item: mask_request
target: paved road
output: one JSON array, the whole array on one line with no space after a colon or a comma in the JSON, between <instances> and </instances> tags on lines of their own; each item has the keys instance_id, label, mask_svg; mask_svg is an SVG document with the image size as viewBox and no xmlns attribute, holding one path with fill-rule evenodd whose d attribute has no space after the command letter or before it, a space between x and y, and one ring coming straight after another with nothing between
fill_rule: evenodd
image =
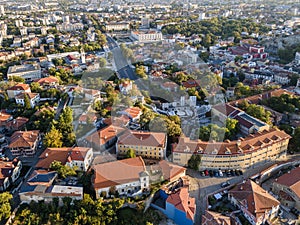
<instances>
[{"instance_id":1,"label":"paved road","mask_svg":"<svg viewBox=\"0 0 300 225\"><path fill-rule=\"evenodd\" d=\"M107 44L109 48L113 54L115 64L119 79L120 78L127 78L131 80L137 80L138 78L135 73L130 64L124 56L120 48L114 39L107 35Z\"/></svg>"}]
</instances>

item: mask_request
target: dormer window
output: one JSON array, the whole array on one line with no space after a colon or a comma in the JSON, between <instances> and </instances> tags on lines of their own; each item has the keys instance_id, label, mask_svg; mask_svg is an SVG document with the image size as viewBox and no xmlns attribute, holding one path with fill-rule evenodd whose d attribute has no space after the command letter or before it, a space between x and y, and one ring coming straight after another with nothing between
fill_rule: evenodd
<instances>
[{"instance_id":1,"label":"dormer window","mask_svg":"<svg viewBox=\"0 0 300 225\"><path fill-rule=\"evenodd\" d=\"M213 155L214 153L214 155L218 154L218 150L216 149L215 148L212 152Z\"/></svg>"},{"instance_id":2,"label":"dormer window","mask_svg":"<svg viewBox=\"0 0 300 225\"><path fill-rule=\"evenodd\" d=\"M231 153L230 149L227 148L225 152L225 154L228 154L226 155L230 154L231 154Z\"/></svg>"}]
</instances>

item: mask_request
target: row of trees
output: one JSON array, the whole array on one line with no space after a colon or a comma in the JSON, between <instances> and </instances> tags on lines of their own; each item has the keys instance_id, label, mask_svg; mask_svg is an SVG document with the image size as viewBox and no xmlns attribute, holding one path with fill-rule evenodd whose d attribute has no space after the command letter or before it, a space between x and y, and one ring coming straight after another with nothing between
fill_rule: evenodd
<instances>
[{"instance_id":1,"label":"row of trees","mask_svg":"<svg viewBox=\"0 0 300 225\"><path fill-rule=\"evenodd\" d=\"M21 205L14 219L14 224L18 225L21 224L30 224L35 225L46 224L69 225L87 225L91 224L98 225L120 225L131 224L150 225L153 223L158 224L160 218L157 213L150 209L144 215L143 212L144 206L140 206L133 210L120 208L125 204L125 199L115 199L108 201L104 201L100 199L96 200L91 199L89 195L85 194L82 200L76 200L72 201L72 199L68 197L62 198L62 204L59 204L58 198L54 198L52 202L47 204L41 201L37 203L33 202Z\"/></svg>"},{"instance_id":2,"label":"row of trees","mask_svg":"<svg viewBox=\"0 0 300 225\"><path fill-rule=\"evenodd\" d=\"M231 37L235 37L235 41L238 42L241 40L241 32L256 33L264 33L268 31L268 28L260 24L256 23L250 19L241 19L235 20L224 18L213 18L211 19L205 20L197 22L182 22L175 24L168 25L162 28L162 32L165 34L174 34L179 33L188 36L195 34L200 35L204 35L201 42L202 46L208 47L216 42L219 35L223 38Z\"/></svg>"},{"instance_id":3,"label":"row of trees","mask_svg":"<svg viewBox=\"0 0 300 225\"><path fill-rule=\"evenodd\" d=\"M293 113L296 112L296 109L300 109L300 98L298 97L294 97L290 95L286 94L285 94L278 97L272 97L263 101L262 104L266 105L274 110L282 113L287 112Z\"/></svg>"}]
</instances>

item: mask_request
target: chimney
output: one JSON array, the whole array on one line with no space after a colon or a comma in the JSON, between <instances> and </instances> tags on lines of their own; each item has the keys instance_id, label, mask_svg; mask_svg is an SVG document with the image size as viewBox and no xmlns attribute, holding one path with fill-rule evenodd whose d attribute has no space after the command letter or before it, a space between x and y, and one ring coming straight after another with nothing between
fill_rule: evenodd
<instances>
[{"instance_id":1,"label":"chimney","mask_svg":"<svg viewBox=\"0 0 300 225\"><path fill-rule=\"evenodd\" d=\"M140 138L141 142L143 139L142 135Z\"/></svg>"},{"instance_id":2,"label":"chimney","mask_svg":"<svg viewBox=\"0 0 300 225\"><path fill-rule=\"evenodd\" d=\"M48 153L46 153L45 155L46 159L48 157Z\"/></svg>"}]
</instances>

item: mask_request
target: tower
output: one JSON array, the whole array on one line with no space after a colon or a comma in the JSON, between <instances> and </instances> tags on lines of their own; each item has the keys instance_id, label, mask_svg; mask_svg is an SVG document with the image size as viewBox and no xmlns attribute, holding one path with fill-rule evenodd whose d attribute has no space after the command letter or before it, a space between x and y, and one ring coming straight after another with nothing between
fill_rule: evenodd
<instances>
[{"instance_id":1,"label":"tower","mask_svg":"<svg viewBox=\"0 0 300 225\"><path fill-rule=\"evenodd\" d=\"M81 63L84 64L86 63L86 54L83 47L81 49Z\"/></svg>"},{"instance_id":2,"label":"tower","mask_svg":"<svg viewBox=\"0 0 300 225\"><path fill-rule=\"evenodd\" d=\"M0 16L5 15L5 10L3 5L0 5Z\"/></svg>"}]
</instances>

